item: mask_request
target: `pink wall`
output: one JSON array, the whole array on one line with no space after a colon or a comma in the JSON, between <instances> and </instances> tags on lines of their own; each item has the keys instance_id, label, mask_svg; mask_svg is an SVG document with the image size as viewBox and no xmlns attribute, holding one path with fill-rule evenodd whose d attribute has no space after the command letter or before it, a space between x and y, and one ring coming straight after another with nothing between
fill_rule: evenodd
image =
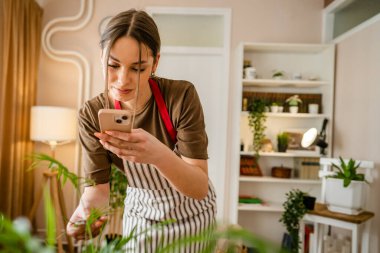
<instances>
[{"instance_id":1,"label":"pink wall","mask_svg":"<svg viewBox=\"0 0 380 253\"><path fill-rule=\"evenodd\" d=\"M380 37L380 20L375 23L337 44L335 100L334 141L334 156L351 157L355 159L368 160L375 161L376 175L380 166L380 114L379 110L380 84L380 49L379 45ZM371 186L371 200L369 204L370 209L376 213L372 227L371 240L372 250L369 252L378 252L379 233L380 221L380 202L377 195L380 191L380 184L379 179L377 179Z\"/></svg>"}]
</instances>

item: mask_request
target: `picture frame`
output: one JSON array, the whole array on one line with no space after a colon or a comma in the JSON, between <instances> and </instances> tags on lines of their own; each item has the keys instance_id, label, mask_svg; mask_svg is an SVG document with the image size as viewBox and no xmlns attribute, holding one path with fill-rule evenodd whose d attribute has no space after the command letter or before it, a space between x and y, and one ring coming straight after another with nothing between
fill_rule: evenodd
<instances>
[{"instance_id":1,"label":"picture frame","mask_svg":"<svg viewBox=\"0 0 380 253\"><path fill-rule=\"evenodd\" d=\"M299 152L303 152L318 153L318 149L314 142L310 147L306 148L302 147L301 143L303 135L308 129L285 129L281 132L287 133L289 138L288 143L287 152L295 153Z\"/></svg>"}]
</instances>

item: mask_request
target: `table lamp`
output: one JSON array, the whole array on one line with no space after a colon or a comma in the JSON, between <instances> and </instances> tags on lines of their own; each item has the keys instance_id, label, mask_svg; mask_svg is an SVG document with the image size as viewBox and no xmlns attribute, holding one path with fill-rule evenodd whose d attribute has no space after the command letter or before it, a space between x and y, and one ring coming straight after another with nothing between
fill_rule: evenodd
<instances>
[{"instance_id":1,"label":"table lamp","mask_svg":"<svg viewBox=\"0 0 380 253\"><path fill-rule=\"evenodd\" d=\"M30 138L34 141L39 141L48 144L51 150L51 155L54 159L56 146L68 143L75 140L77 135L77 115L76 110L64 107L44 106L32 106L31 113ZM55 209L56 221L61 217L63 224L66 228L67 218L66 209L61 185L58 181L57 176L58 175L57 171L50 171L48 170L43 173L42 186L36 196L36 198L29 214L30 220L34 217L44 189L47 183L50 181L50 188L53 205ZM60 226L58 221L56 225L58 250L59 253L64 252ZM74 252L73 244L71 239L66 233L68 246L68 252Z\"/></svg>"},{"instance_id":2,"label":"table lamp","mask_svg":"<svg viewBox=\"0 0 380 253\"><path fill-rule=\"evenodd\" d=\"M328 147L328 143L326 141L326 126L328 121L329 120L325 118L323 122L322 129L318 136L318 133L316 128L312 128L307 131L303 134L303 139L302 137L301 145L303 148L307 148L311 146L314 142L319 148L320 146L320 154L322 155L326 155L325 149Z\"/></svg>"},{"instance_id":3,"label":"table lamp","mask_svg":"<svg viewBox=\"0 0 380 253\"><path fill-rule=\"evenodd\" d=\"M45 106L33 106L31 110L31 119L30 136L33 141L39 141L45 143L49 145L51 149L52 157L56 156L55 155L55 150L56 146L68 143L75 140L77 135L77 115L76 110L68 108L63 107Z\"/></svg>"}]
</instances>

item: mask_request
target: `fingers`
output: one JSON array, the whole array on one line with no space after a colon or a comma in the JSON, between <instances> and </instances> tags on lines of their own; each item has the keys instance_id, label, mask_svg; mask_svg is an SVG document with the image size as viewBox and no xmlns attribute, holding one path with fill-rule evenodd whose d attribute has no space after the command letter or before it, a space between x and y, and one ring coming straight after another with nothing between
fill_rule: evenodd
<instances>
[{"instance_id":1,"label":"fingers","mask_svg":"<svg viewBox=\"0 0 380 253\"><path fill-rule=\"evenodd\" d=\"M101 217L96 221L92 224L91 223L90 231L87 230L86 225L86 221L82 220L81 221L73 222L69 221L67 228L67 234L77 240L86 240L98 236L101 231L103 226L107 221L107 217L102 216L104 217Z\"/></svg>"},{"instance_id":2,"label":"fingers","mask_svg":"<svg viewBox=\"0 0 380 253\"><path fill-rule=\"evenodd\" d=\"M137 131L133 131L133 133L122 132L118 131L105 131L105 133L94 133L98 138L103 139L107 141L109 141L113 139L116 139L128 142L135 143L139 142L139 136L135 134L133 134Z\"/></svg>"}]
</instances>

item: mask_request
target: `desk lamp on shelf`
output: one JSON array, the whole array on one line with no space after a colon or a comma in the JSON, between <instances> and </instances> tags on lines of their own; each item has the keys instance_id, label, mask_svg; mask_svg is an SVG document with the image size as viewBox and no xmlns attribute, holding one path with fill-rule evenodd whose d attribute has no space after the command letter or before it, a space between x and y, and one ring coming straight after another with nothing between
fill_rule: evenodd
<instances>
[{"instance_id":1,"label":"desk lamp on shelf","mask_svg":"<svg viewBox=\"0 0 380 253\"><path fill-rule=\"evenodd\" d=\"M77 136L77 115L76 110L64 107L44 106L33 106L31 110L31 121L30 132L31 140L42 142L49 145L52 157L55 158L56 146L69 143L75 140ZM58 172L47 169L43 173L42 186L37 194L36 199L29 214L31 220L34 216L42 196L43 190L50 180L50 192L56 215L57 229L57 236L58 252L63 252L62 237L60 234L61 229L59 223L59 217L61 217L63 222L64 227L66 227L67 219L65 204L63 197L62 188L60 183L57 178ZM73 245L70 237L66 235L69 252L74 252Z\"/></svg>"},{"instance_id":2,"label":"desk lamp on shelf","mask_svg":"<svg viewBox=\"0 0 380 253\"><path fill-rule=\"evenodd\" d=\"M307 148L314 144L320 148L320 153L322 156L326 156L326 148L328 147L328 143L326 141L326 128L328 121L327 117L325 118L322 125L322 128L319 134L318 133L316 128L311 128L303 134L303 139L302 137L301 145L303 148Z\"/></svg>"}]
</instances>

